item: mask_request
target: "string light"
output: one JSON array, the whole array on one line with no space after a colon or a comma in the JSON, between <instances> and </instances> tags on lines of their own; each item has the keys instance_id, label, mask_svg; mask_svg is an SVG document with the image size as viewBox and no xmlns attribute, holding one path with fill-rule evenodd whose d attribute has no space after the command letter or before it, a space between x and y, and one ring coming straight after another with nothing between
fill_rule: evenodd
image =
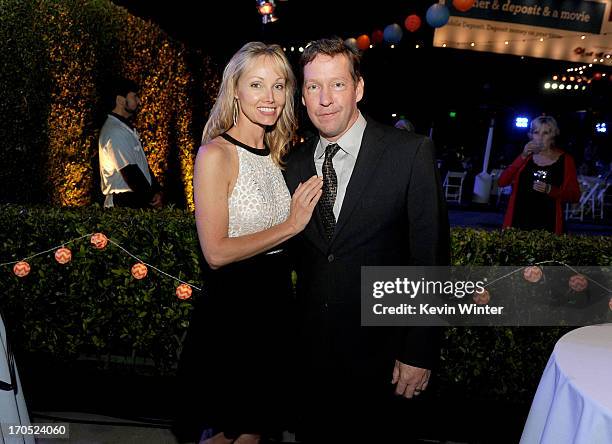
<instances>
[{"instance_id":1,"label":"string light","mask_svg":"<svg viewBox=\"0 0 612 444\"><path fill-rule=\"evenodd\" d=\"M25 258L3 263L0 263L0 267L13 265L14 264L20 265L18 276L24 276L29 273L30 267L27 261L38 256L54 251L62 251L63 261L67 258L68 253L62 250L67 250L65 246L85 238L89 237L93 248L100 250L105 248L107 242L112 244L137 261L134 265L131 270L133 276L138 279L144 278L147 273L147 267L152 269L163 275L194 289L201 291L201 288L186 282L177 277L170 274L146 262L129 251L117 242L101 233L91 233L75 238L49 249L36 253ZM65 263L69 261L61 262L57 261L61 263Z\"/></svg>"}]
</instances>

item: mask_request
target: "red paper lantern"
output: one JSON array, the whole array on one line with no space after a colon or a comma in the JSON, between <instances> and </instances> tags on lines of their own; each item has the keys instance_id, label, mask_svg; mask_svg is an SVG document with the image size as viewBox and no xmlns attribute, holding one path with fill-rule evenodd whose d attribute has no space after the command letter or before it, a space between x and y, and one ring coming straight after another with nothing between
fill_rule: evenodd
<instances>
[{"instance_id":1,"label":"red paper lantern","mask_svg":"<svg viewBox=\"0 0 612 444\"><path fill-rule=\"evenodd\" d=\"M524 279L528 281L528 282L535 283L539 281L542 277L543 273L541 268L538 266L529 266L524 269L523 275Z\"/></svg>"},{"instance_id":2,"label":"red paper lantern","mask_svg":"<svg viewBox=\"0 0 612 444\"><path fill-rule=\"evenodd\" d=\"M420 27L422 22L419 16L415 14L414 14L407 16L407 17L404 22L404 25L407 30L411 32L416 32Z\"/></svg>"},{"instance_id":3,"label":"red paper lantern","mask_svg":"<svg viewBox=\"0 0 612 444\"><path fill-rule=\"evenodd\" d=\"M357 39L357 47L361 50L365 50L369 48L370 44L370 39L368 35L365 34L360 36Z\"/></svg>"},{"instance_id":4,"label":"red paper lantern","mask_svg":"<svg viewBox=\"0 0 612 444\"><path fill-rule=\"evenodd\" d=\"M588 286L588 281L585 276L580 274L576 274L571 277L569 281L569 286L573 291L577 292L581 292L585 290Z\"/></svg>"},{"instance_id":5,"label":"red paper lantern","mask_svg":"<svg viewBox=\"0 0 612 444\"><path fill-rule=\"evenodd\" d=\"M378 44L382 43L384 39L384 35L383 31L379 30L375 30L374 32L373 30L371 41L376 44Z\"/></svg>"},{"instance_id":6,"label":"red paper lantern","mask_svg":"<svg viewBox=\"0 0 612 444\"><path fill-rule=\"evenodd\" d=\"M14 274L18 276L19 277L24 277L28 275L31 269L30 265L26 262L25 261L21 261L19 262L18 262L14 265L13 270Z\"/></svg>"},{"instance_id":7,"label":"red paper lantern","mask_svg":"<svg viewBox=\"0 0 612 444\"><path fill-rule=\"evenodd\" d=\"M474 3L474 0L453 0L452 3L454 8L461 12L465 12L469 10L473 7Z\"/></svg>"},{"instance_id":8,"label":"red paper lantern","mask_svg":"<svg viewBox=\"0 0 612 444\"><path fill-rule=\"evenodd\" d=\"M473 296L473 300L476 304L480 305L484 305L489 303L490 301L490 294L488 290L487 289L483 289L481 290L476 290L476 291Z\"/></svg>"},{"instance_id":9,"label":"red paper lantern","mask_svg":"<svg viewBox=\"0 0 612 444\"><path fill-rule=\"evenodd\" d=\"M176 295L178 299L185 300L191 298L192 294L192 287L186 284L180 284L176 289Z\"/></svg>"},{"instance_id":10,"label":"red paper lantern","mask_svg":"<svg viewBox=\"0 0 612 444\"><path fill-rule=\"evenodd\" d=\"M107 237L102 233L95 233L91 238L90 243L97 249L103 249L107 246L108 241Z\"/></svg>"},{"instance_id":11,"label":"red paper lantern","mask_svg":"<svg viewBox=\"0 0 612 444\"><path fill-rule=\"evenodd\" d=\"M72 254L70 249L63 247L62 247L57 250L56 251L54 255L57 262L61 264L65 264L71 261Z\"/></svg>"},{"instance_id":12,"label":"red paper lantern","mask_svg":"<svg viewBox=\"0 0 612 444\"><path fill-rule=\"evenodd\" d=\"M147 276L148 270L146 266L142 263L137 263L133 265L131 269L131 273L134 278L139 280L144 278Z\"/></svg>"},{"instance_id":13,"label":"red paper lantern","mask_svg":"<svg viewBox=\"0 0 612 444\"><path fill-rule=\"evenodd\" d=\"M602 76L602 73L600 72L595 72L593 76L593 79L596 80L601 80Z\"/></svg>"}]
</instances>

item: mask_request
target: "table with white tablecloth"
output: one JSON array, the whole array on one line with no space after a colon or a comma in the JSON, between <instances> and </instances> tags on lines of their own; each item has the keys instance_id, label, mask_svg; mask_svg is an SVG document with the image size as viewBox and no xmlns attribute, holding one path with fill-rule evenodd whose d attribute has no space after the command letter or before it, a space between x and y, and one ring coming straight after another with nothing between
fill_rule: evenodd
<instances>
[{"instance_id":1,"label":"table with white tablecloth","mask_svg":"<svg viewBox=\"0 0 612 444\"><path fill-rule=\"evenodd\" d=\"M532 404L521 439L521 444L612 444L612 324L604 324L576 329L563 336L557 343L545 369Z\"/></svg>"}]
</instances>

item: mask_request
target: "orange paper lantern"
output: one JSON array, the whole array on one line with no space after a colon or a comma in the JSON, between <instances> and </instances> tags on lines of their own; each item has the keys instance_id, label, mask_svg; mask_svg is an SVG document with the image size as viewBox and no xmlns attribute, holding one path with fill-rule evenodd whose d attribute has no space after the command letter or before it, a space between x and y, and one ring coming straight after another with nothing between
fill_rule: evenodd
<instances>
[{"instance_id":1,"label":"orange paper lantern","mask_svg":"<svg viewBox=\"0 0 612 444\"><path fill-rule=\"evenodd\" d=\"M192 295L192 287L186 284L180 284L176 289L176 295L178 299L184 300L189 299Z\"/></svg>"},{"instance_id":2,"label":"orange paper lantern","mask_svg":"<svg viewBox=\"0 0 612 444\"><path fill-rule=\"evenodd\" d=\"M465 12L469 10L473 7L474 3L474 0L453 0L452 3L454 8L461 12Z\"/></svg>"},{"instance_id":3,"label":"orange paper lantern","mask_svg":"<svg viewBox=\"0 0 612 444\"><path fill-rule=\"evenodd\" d=\"M131 269L131 273L134 278L139 280L144 278L147 276L148 270L145 264L141 263L137 263L133 265Z\"/></svg>"},{"instance_id":4,"label":"orange paper lantern","mask_svg":"<svg viewBox=\"0 0 612 444\"><path fill-rule=\"evenodd\" d=\"M361 50L365 50L369 48L370 44L370 39L368 35L365 34L360 36L357 39L357 47Z\"/></svg>"},{"instance_id":5,"label":"orange paper lantern","mask_svg":"<svg viewBox=\"0 0 612 444\"><path fill-rule=\"evenodd\" d=\"M523 275L524 279L528 281L528 282L535 283L539 281L542 277L543 273L541 268L538 266L529 266L524 269Z\"/></svg>"},{"instance_id":6,"label":"orange paper lantern","mask_svg":"<svg viewBox=\"0 0 612 444\"><path fill-rule=\"evenodd\" d=\"M25 261L21 261L19 262L18 262L14 265L13 270L14 274L18 276L19 277L24 277L28 275L31 269L30 265L26 262Z\"/></svg>"},{"instance_id":7,"label":"orange paper lantern","mask_svg":"<svg viewBox=\"0 0 612 444\"><path fill-rule=\"evenodd\" d=\"M478 290L474 293L473 300L476 304L480 305L484 305L489 303L490 301L490 294L488 290L486 289L482 289L484 290Z\"/></svg>"},{"instance_id":8,"label":"orange paper lantern","mask_svg":"<svg viewBox=\"0 0 612 444\"><path fill-rule=\"evenodd\" d=\"M107 246L108 241L107 237L102 233L95 233L91 238L91 244L97 249L103 249Z\"/></svg>"},{"instance_id":9,"label":"orange paper lantern","mask_svg":"<svg viewBox=\"0 0 612 444\"><path fill-rule=\"evenodd\" d=\"M56 261L61 264L65 264L71 261L72 254L70 249L63 247L62 247L57 250L56 251L54 256Z\"/></svg>"},{"instance_id":10,"label":"orange paper lantern","mask_svg":"<svg viewBox=\"0 0 612 444\"><path fill-rule=\"evenodd\" d=\"M575 274L577 275L572 276L569 281L569 286L573 291L577 292L581 292L585 290L588 286L588 282L585 276L580 274Z\"/></svg>"},{"instance_id":11,"label":"orange paper lantern","mask_svg":"<svg viewBox=\"0 0 612 444\"><path fill-rule=\"evenodd\" d=\"M411 14L405 19L404 24L405 28L409 31L411 32L415 32L420 28L421 24L421 20L419 16L415 14Z\"/></svg>"}]
</instances>

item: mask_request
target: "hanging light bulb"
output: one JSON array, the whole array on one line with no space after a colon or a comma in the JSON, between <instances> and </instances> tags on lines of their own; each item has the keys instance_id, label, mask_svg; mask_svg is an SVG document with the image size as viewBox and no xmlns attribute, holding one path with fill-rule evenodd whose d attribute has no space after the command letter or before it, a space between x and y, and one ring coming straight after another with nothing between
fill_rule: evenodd
<instances>
[{"instance_id":1,"label":"hanging light bulb","mask_svg":"<svg viewBox=\"0 0 612 444\"><path fill-rule=\"evenodd\" d=\"M279 19L274 15L275 5L274 0L257 0L257 7L258 11L262 17L262 24L266 24L274 22Z\"/></svg>"}]
</instances>

